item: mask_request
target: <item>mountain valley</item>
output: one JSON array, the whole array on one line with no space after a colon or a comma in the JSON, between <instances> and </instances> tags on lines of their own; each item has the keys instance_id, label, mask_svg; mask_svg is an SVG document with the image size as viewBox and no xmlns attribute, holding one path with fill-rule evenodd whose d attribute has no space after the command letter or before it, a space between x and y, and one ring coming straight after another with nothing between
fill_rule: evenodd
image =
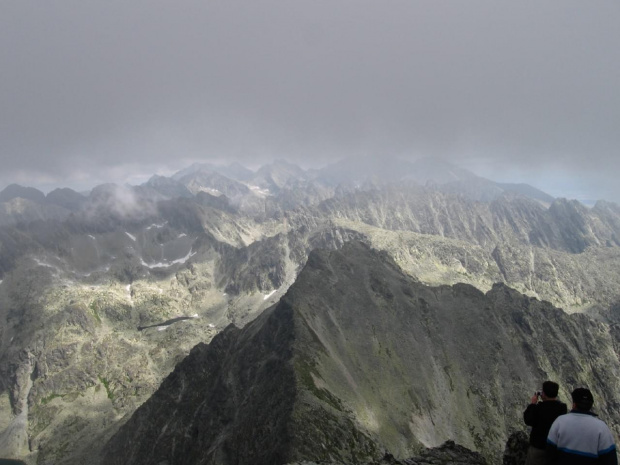
<instances>
[{"instance_id":1,"label":"mountain valley","mask_svg":"<svg viewBox=\"0 0 620 465\"><path fill-rule=\"evenodd\" d=\"M495 462L510 433L519 426L519 415L528 394L545 377L553 377L568 387L582 382L593 388L607 419L617 425L620 420L617 386L620 294L620 206L600 200L592 209L567 199L554 199L533 187L497 184L446 164L384 162L384 170L351 167L344 161L321 170L307 170L279 161L253 172L240 166L195 165L169 178L155 177L141 186L98 185L88 196L66 189L41 194L14 185L0 194L0 456L40 463L152 463L169 459L164 452L188 434L201 439L186 450L209 449L209 454L177 456L170 463L283 463L301 460L371 461L388 451L402 458L452 439ZM192 431L188 411L214 419ZM259 424L263 447L246 439L255 424ZM178 416L159 440L157 435L177 404ZM124 462L119 452L136 446L132 462ZM158 444L150 453L140 448L138 438ZM127 431L138 433L131 447L122 441L132 436ZM341 443L325 444L326 437L342 437Z\"/></svg>"}]
</instances>

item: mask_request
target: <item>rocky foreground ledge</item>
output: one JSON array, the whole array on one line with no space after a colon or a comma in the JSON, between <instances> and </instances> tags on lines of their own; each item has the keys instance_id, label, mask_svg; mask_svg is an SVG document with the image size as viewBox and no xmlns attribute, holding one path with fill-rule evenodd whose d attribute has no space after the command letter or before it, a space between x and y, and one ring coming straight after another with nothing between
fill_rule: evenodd
<instances>
[{"instance_id":1,"label":"rocky foreground ledge","mask_svg":"<svg viewBox=\"0 0 620 465\"><path fill-rule=\"evenodd\" d=\"M356 465L446 465L450 464L467 465L487 465L486 461L482 455L457 444L452 441L447 441L439 447L424 450L420 455L406 459L398 460L388 453L379 461L369 462ZM319 462L304 461L300 462L294 462L286 465L346 465L340 462Z\"/></svg>"},{"instance_id":2,"label":"rocky foreground ledge","mask_svg":"<svg viewBox=\"0 0 620 465\"><path fill-rule=\"evenodd\" d=\"M355 465L487 465L487 462L483 456L477 452L468 449L450 440L438 447L426 449L417 456L406 459L399 460L387 452L380 461L369 462ZM520 465L524 463L527 454L528 442L528 435L523 431L517 431L510 436L507 442L503 456L503 465ZM289 465L354 465L340 462L322 462L302 461L286 464Z\"/></svg>"}]
</instances>

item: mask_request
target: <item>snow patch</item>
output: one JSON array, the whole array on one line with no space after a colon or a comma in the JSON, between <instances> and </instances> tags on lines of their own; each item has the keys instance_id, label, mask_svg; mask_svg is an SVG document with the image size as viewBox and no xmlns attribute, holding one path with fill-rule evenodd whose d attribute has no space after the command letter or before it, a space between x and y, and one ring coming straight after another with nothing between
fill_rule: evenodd
<instances>
[{"instance_id":1,"label":"snow patch","mask_svg":"<svg viewBox=\"0 0 620 465\"><path fill-rule=\"evenodd\" d=\"M211 188L207 187L201 187L200 190L201 191L209 194L218 197L222 195L222 192L216 189Z\"/></svg>"},{"instance_id":2,"label":"snow patch","mask_svg":"<svg viewBox=\"0 0 620 465\"><path fill-rule=\"evenodd\" d=\"M147 227L146 230L149 230L155 228L162 228L168 223L166 222L165 222L161 224L153 224Z\"/></svg>"},{"instance_id":3,"label":"snow patch","mask_svg":"<svg viewBox=\"0 0 620 465\"><path fill-rule=\"evenodd\" d=\"M211 328L215 328L215 325L213 324L209 324L208 327Z\"/></svg>"},{"instance_id":4,"label":"snow patch","mask_svg":"<svg viewBox=\"0 0 620 465\"><path fill-rule=\"evenodd\" d=\"M96 240L95 236L89 234L88 237L94 240Z\"/></svg>"},{"instance_id":5,"label":"snow patch","mask_svg":"<svg viewBox=\"0 0 620 465\"><path fill-rule=\"evenodd\" d=\"M74 270L72 272L75 276L84 277L89 277L94 273L100 272L104 272L104 273L109 271L111 267L110 265L106 265L106 266L93 270L95 271L82 273Z\"/></svg>"},{"instance_id":6,"label":"snow patch","mask_svg":"<svg viewBox=\"0 0 620 465\"><path fill-rule=\"evenodd\" d=\"M178 235L177 238L180 238L188 236L186 235L188 234L182 233Z\"/></svg>"},{"instance_id":7,"label":"snow patch","mask_svg":"<svg viewBox=\"0 0 620 465\"><path fill-rule=\"evenodd\" d=\"M194 318L199 318L199 316L197 313L193 315L190 317L193 318L196 319Z\"/></svg>"},{"instance_id":8,"label":"snow patch","mask_svg":"<svg viewBox=\"0 0 620 465\"><path fill-rule=\"evenodd\" d=\"M196 254L196 252L193 252L191 248L186 256L166 263L165 262L161 262L153 264L148 264L141 258L141 264L146 267L151 269L158 268L169 267L176 264L182 264L186 262L190 258Z\"/></svg>"},{"instance_id":9,"label":"snow patch","mask_svg":"<svg viewBox=\"0 0 620 465\"><path fill-rule=\"evenodd\" d=\"M266 295L264 295L264 300L266 300L273 295L276 291L277 290L273 290L273 291Z\"/></svg>"},{"instance_id":10,"label":"snow patch","mask_svg":"<svg viewBox=\"0 0 620 465\"><path fill-rule=\"evenodd\" d=\"M157 329L158 331L162 331L167 330L169 326L158 326Z\"/></svg>"},{"instance_id":11,"label":"snow patch","mask_svg":"<svg viewBox=\"0 0 620 465\"><path fill-rule=\"evenodd\" d=\"M272 195L270 191L267 189L262 189L261 187L253 185L248 185L248 187L252 190L254 194L265 197L268 196Z\"/></svg>"},{"instance_id":12,"label":"snow patch","mask_svg":"<svg viewBox=\"0 0 620 465\"><path fill-rule=\"evenodd\" d=\"M129 233L130 232L125 232L126 235L135 242L136 241L136 237Z\"/></svg>"},{"instance_id":13,"label":"snow patch","mask_svg":"<svg viewBox=\"0 0 620 465\"><path fill-rule=\"evenodd\" d=\"M46 263L36 258L34 258L34 261L40 266L54 269L58 269L56 266Z\"/></svg>"}]
</instances>

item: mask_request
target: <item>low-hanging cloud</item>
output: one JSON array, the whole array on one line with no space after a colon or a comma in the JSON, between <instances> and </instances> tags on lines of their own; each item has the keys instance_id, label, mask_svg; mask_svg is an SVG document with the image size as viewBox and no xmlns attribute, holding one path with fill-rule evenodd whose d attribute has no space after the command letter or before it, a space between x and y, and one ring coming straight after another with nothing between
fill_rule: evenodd
<instances>
[{"instance_id":1,"label":"low-hanging cloud","mask_svg":"<svg viewBox=\"0 0 620 465\"><path fill-rule=\"evenodd\" d=\"M281 157L307 165L347 156L435 156L473 166L503 180L553 182L558 189L620 199L613 174L620 169L620 108L619 3L609 0L591 4L570 0L545 2L437 1L249 2L154 1L41 3L20 0L4 3L0 25L0 57L3 67L0 90L0 184L54 179L59 185L87 172L81 183L106 181L130 170L165 174L201 157L255 163Z\"/></svg>"},{"instance_id":2,"label":"low-hanging cloud","mask_svg":"<svg viewBox=\"0 0 620 465\"><path fill-rule=\"evenodd\" d=\"M157 201L162 199L150 193L147 195L140 195L140 191L130 186L121 186L114 184L105 184L97 187L90 195L86 204L82 210L87 219L92 220L106 219L112 217L122 221L126 220L139 221L154 215L157 213Z\"/></svg>"}]
</instances>

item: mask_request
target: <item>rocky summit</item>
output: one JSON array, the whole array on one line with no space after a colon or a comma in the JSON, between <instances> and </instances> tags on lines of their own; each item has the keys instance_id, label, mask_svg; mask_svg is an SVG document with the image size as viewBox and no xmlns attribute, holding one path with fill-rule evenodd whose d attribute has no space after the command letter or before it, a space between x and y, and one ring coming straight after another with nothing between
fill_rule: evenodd
<instances>
[{"instance_id":1,"label":"rocky summit","mask_svg":"<svg viewBox=\"0 0 620 465\"><path fill-rule=\"evenodd\" d=\"M404 273L388 254L371 249L361 242L349 242L336 251L319 250L311 253L301 274L280 301L242 329L230 325L208 344L198 344L104 447L103 464L279 464L308 461L353 464L382 461L387 453L401 461L450 440L482 454L490 463L499 463L508 437L516 430L523 429L521 415L528 397L544 378L554 379L561 384L560 398L566 401L572 388L586 385L595 393L597 413L618 433L620 418L620 369L618 332L582 314L569 315L544 301L528 297L500 283L485 293L469 285L427 287Z\"/></svg>"},{"instance_id":2,"label":"rocky summit","mask_svg":"<svg viewBox=\"0 0 620 465\"><path fill-rule=\"evenodd\" d=\"M453 397L491 395L479 383L480 370L496 366L488 360L489 347L504 347L538 361L542 367L521 384L530 392L543 376L560 373L560 366L598 367L583 342L567 359L557 359L553 338L544 348L531 344L544 321L594 321L604 338L594 338L614 354L620 314L620 206L600 200L591 209L568 199L555 199L530 186L498 184L446 163L429 160L414 163L384 159L379 164L345 160L320 170L305 170L279 160L254 172L239 166L194 165L168 178L157 175L141 186L100 185L87 194L61 188L46 195L35 189L13 185L0 192L0 457L40 464L68 465L98 462L103 447L197 344L207 345L220 333L233 347L238 336L231 337L276 303L284 307L307 293L335 313L316 321L305 316L335 359L318 357L326 350L309 345L295 358L293 378L323 391L343 403L343 412L331 406L341 428L355 432L370 449L354 454L375 461L383 447L400 460L449 438L468 447L486 443L484 431L503 437L508 431L496 417L484 430L476 407L456 408L430 416L422 406L456 402ZM460 314L448 315L434 307L434 296L418 302L422 317L406 326L373 322L373 335L353 333L343 342L327 331L336 322L343 329L343 298L361 310L372 303L396 313L409 301L393 290L392 279L412 281L408 289L453 289L490 300L472 344L454 349L449 329L459 325ZM337 250L353 240L389 255L394 272L346 280L342 273L317 272L331 279L315 280L311 291L302 292L318 263L314 257L304 269L312 249ZM518 329L525 341L518 347L495 302L500 290L531 302L546 301L567 313L540 313L540 318L523 318L532 329ZM373 373L368 345L384 360L395 360L394 366L374 380L355 372ZM345 367L360 399L347 397L336 367ZM413 375L407 367L416 353L432 353L435 365L428 367L421 362ZM409 348L404 341L427 334L433 349ZM407 412L421 411L413 418L385 406L392 402L414 402ZM508 357L496 369L524 373L518 361ZM272 315L284 311L277 307L253 324L256 331ZM595 377L601 396L614 387ZM455 393L443 400L443 385L451 382ZM261 370L264 360L255 348L251 354ZM562 344L578 340L553 331ZM350 257L351 270L368 267ZM293 317L293 339L302 332ZM568 378L570 386L590 377ZM386 415L393 420L391 429L384 427ZM300 282L287 293L304 268ZM360 321L349 329L362 332ZM488 445L485 457L496 454Z\"/></svg>"}]
</instances>

